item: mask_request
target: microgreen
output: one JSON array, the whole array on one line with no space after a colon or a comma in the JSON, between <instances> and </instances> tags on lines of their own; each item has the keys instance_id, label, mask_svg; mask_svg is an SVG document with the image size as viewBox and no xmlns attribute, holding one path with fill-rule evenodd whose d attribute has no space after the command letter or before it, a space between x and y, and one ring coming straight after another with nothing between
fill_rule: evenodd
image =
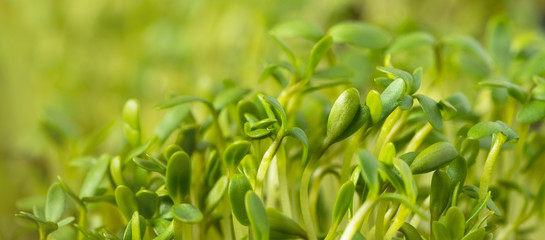
<instances>
[{"instance_id":1,"label":"microgreen","mask_svg":"<svg viewBox=\"0 0 545 240\"><path fill-rule=\"evenodd\" d=\"M544 154L545 82L537 62L544 59L542 52L529 57L518 49L507 18L492 18L487 28L486 46L466 35L437 36L421 31L395 37L381 28L363 22L340 22L325 30L310 22L299 20L283 22L271 28L270 36L287 60L276 63L265 63L263 71L256 81L271 88L246 88L229 81L211 97L173 95L157 105L163 116L149 137L139 100L130 98L121 110L124 149L95 156L89 151L75 158L70 166L82 168L81 182L66 182L63 174L47 191L43 204L28 207L17 216L37 226L41 239L49 239L59 229L70 228L78 232L78 239L322 239L409 239L484 240L497 235L500 239L523 238L529 228L543 223L545 191L545 181L539 171ZM350 62L347 54L368 53L376 89L356 84L362 73ZM435 68L417 62L401 63L396 56L423 47L433 52ZM465 74L479 77L466 85L479 87L463 89L450 89L447 80L462 81ZM295 48L284 38L300 38L309 44L306 48ZM48 123L48 132L63 127ZM75 204L66 204L66 195L70 198ZM532 218L538 212L542 219Z\"/></svg>"}]
</instances>

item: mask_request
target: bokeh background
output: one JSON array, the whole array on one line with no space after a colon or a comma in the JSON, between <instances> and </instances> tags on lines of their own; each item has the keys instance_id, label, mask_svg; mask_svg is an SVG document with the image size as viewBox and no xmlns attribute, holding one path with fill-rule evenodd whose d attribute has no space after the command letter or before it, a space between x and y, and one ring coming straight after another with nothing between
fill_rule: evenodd
<instances>
[{"instance_id":1,"label":"bokeh background","mask_svg":"<svg viewBox=\"0 0 545 240\"><path fill-rule=\"evenodd\" d=\"M518 32L529 31L541 35L544 19L544 5L541 1L519 0L424 0L420 1L398 0L366 0L362 1L342 0L264 0L152 0L111 1L107 0L0 0L0 239L29 238L24 228L19 227L14 216L16 212L42 200L50 184L60 175L69 178L81 178L79 167L68 164L69 160L82 155L106 152L114 155L122 146L121 108L128 98L138 98L142 104L142 119L144 131L149 133L164 114L153 107L172 93L187 94L209 97L231 81L246 87L269 88L267 84L257 82L265 63L277 60L282 53L266 33L278 22L295 19L302 19L312 22L325 29L343 20L361 20L377 25L396 35L417 30L424 30L438 36L454 33L468 34L482 40L488 18L500 14L508 15ZM367 66L363 60L359 73L352 79L355 85L362 87L368 85L374 66ZM310 49L311 43L297 43L302 55Z\"/></svg>"}]
</instances>

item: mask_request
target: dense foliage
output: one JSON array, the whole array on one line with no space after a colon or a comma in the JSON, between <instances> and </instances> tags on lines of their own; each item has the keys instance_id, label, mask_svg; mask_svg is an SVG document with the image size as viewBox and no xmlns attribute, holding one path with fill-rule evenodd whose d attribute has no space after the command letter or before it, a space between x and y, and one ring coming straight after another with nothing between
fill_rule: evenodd
<instances>
[{"instance_id":1,"label":"dense foliage","mask_svg":"<svg viewBox=\"0 0 545 240\"><path fill-rule=\"evenodd\" d=\"M545 79L539 77L545 72L543 51L532 41L521 41L513 32L507 18L497 17L488 23L485 47L472 37L463 35L435 36L425 32L415 32L395 37L381 28L361 22L340 22L326 30L306 21L283 22L272 28L270 35L284 55L278 62L267 65L258 81L275 81L277 89L244 88L229 80L224 81L223 90L210 99L195 96L172 95L156 107L167 111L150 138L143 134L140 102L135 99L128 100L122 111L126 147L115 155L83 156L71 160L72 165L82 166L87 169L81 183L64 181L62 177L50 187L44 204L16 215L37 226L41 239L70 237L70 232L62 229L76 229L78 239L327 239L522 239L532 235L534 228L543 226L545 183L542 173L545 145ZM358 72L357 54L363 54L382 65L373 70L375 90L366 91L354 88L348 79ZM288 40L295 38L313 43L311 51L302 58L294 52ZM410 56L427 52L433 63L419 68ZM51 136L62 136L62 129L52 121L45 125ZM454 83L464 91L453 93L449 89ZM104 138L105 132L88 141L97 142Z\"/></svg>"}]
</instances>

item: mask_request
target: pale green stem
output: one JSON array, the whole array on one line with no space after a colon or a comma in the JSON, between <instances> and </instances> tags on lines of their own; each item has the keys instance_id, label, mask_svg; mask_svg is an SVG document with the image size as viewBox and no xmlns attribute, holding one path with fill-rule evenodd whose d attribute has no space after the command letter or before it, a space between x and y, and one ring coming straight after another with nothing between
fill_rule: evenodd
<instances>
[{"instance_id":1,"label":"pale green stem","mask_svg":"<svg viewBox=\"0 0 545 240\"><path fill-rule=\"evenodd\" d=\"M494 142L487 157L481 177L479 189L479 200L482 200L486 195L488 191L488 187L490 183L492 173L499 154L504 143L506 142L507 138L504 134L499 132L495 134Z\"/></svg>"},{"instance_id":2,"label":"pale green stem","mask_svg":"<svg viewBox=\"0 0 545 240\"><path fill-rule=\"evenodd\" d=\"M248 228L240 223L233 214L232 216L231 214L234 229L235 239L241 239L244 235L248 234Z\"/></svg>"},{"instance_id":3,"label":"pale green stem","mask_svg":"<svg viewBox=\"0 0 545 240\"><path fill-rule=\"evenodd\" d=\"M288 187L287 168L287 161L285 153L285 145L280 148L279 154L277 154L277 167L279 186L280 193L281 199L281 204L283 212L289 217L294 217L292 216L290 200L289 196L290 196Z\"/></svg>"},{"instance_id":4,"label":"pale green stem","mask_svg":"<svg viewBox=\"0 0 545 240\"><path fill-rule=\"evenodd\" d=\"M356 232L360 229L366 217L370 212L370 210L374 207L375 203L375 200L367 200L357 211L350 222L348 224L342 236L341 235L341 240L351 240Z\"/></svg>"},{"instance_id":5,"label":"pale green stem","mask_svg":"<svg viewBox=\"0 0 545 240\"><path fill-rule=\"evenodd\" d=\"M230 205L228 201L224 200L225 201L221 201L221 203L223 206L223 222L222 226L224 234L224 238L222 239L233 239L233 235L232 226L231 219L232 221Z\"/></svg>"},{"instance_id":6,"label":"pale green stem","mask_svg":"<svg viewBox=\"0 0 545 240\"><path fill-rule=\"evenodd\" d=\"M301 181L300 194L301 209L303 220L309 240L315 240L317 239L312 220L311 213L309 208L308 193L309 182L314 169L309 168L305 168L302 177Z\"/></svg>"},{"instance_id":7,"label":"pale green stem","mask_svg":"<svg viewBox=\"0 0 545 240\"><path fill-rule=\"evenodd\" d=\"M392 224L389 228L385 235L385 239L389 240L393 238L397 231L401 228L411 211L408 209L403 205L401 205L399 209L398 213Z\"/></svg>"},{"instance_id":8,"label":"pale green stem","mask_svg":"<svg viewBox=\"0 0 545 240\"><path fill-rule=\"evenodd\" d=\"M282 128L277 135L276 139L273 142L265 153L263 157L257 172L255 187L255 191L258 196L262 197L263 182L265 177L267 173L268 168L273 158L281 144L281 142L283 137L282 130L283 132Z\"/></svg>"},{"instance_id":9,"label":"pale green stem","mask_svg":"<svg viewBox=\"0 0 545 240\"><path fill-rule=\"evenodd\" d=\"M380 203L377 214L375 229L375 233L376 237L377 240L381 240L383 239L384 227L384 222L385 214L388 208L388 203L386 202L382 202L384 203Z\"/></svg>"},{"instance_id":10,"label":"pale green stem","mask_svg":"<svg viewBox=\"0 0 545 240\"><path fill-rule=\"evenodd\" d=\"M365 134L365 130L367 129L367 124L364 125L364 126L357 131L355 135L350 142L346 149L343 161L341 173L341 182L347 181L350 176L351 163L354 155L357 150L360 143L360 142Z\"/></svg>"},{"instance_id":11,"label":"pale green stem","mask_svg":"<svg viewBox=\"0 0 545 240\"><path fill-rule=\"evenodd\" d=\"M176 219L173 219L173 235L174 239L184 239L184 233L183 224L180 220Z\"/></svg>"},{"instance_id":12,"label":"pale green stem","mask_svg":"<svg viewBox=\"0 0 545 240\"><path fill-rule=\"evenodd\" d=\"M430 123L426 123L425 126L418 131L411 140L407 146L405 151L403 152L415 152L419 147L422 143L426 137L433 129L433 128Z\"/></svg>"},{"instance_id":13,"label":"pale green stem","mask_svg":"<svg viewBox=\"0 0 545 240\"><path fill-rule=\"evenodd\" d=\"M88 224L87 215L87 209L84 207L86 206L80 206L80 212L78 221L78 225L84 229L87 229ZM80 231L78 231L77 239L80 240L81 240L85 239L85 235Z\"/></svg>"},{"instance_id":14,"label":"pale green stem","mask_svg":"<svg viewBox=\"0 0 545 240\"><path fill-rule=\"evenodd\" d=\"M331 240L335 239L335 238L337 235L336 231L338 226L338 224L337 223L333 223L333 224L327 234L324 240Z\"/></svg>"},{"instance_id":15,"label":"pale green stem","mask_svg":"<svg viewBox=\"0 0 545 240\"><path fill-rule=\"evenodd\" d=\"M327 140L324 144L309 161L303 172L301 179L300 192L300 206L303 218L303 220L309 240L315 240L317 239L313 224L310 210L309 199L309 185L312 174L318 162L323 154L327 149L330 145Z\"/></svg>"}]
</instances>

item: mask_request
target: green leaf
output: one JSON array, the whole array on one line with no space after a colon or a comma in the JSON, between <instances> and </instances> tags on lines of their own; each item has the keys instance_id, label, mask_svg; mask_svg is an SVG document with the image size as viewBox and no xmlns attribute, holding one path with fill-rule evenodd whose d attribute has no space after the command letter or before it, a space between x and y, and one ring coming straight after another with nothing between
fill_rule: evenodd
<instances>
[{"instance_id":1,"label":"green leaf","mask_svg":"<svg viewBox=\"0 0 545 240\"><path fill-rule=\"evenodd\" d=\"M138 101L135 99L129 99L126 103L123 109L124 129L127 139L132 146L139 146L141 142L140 117L140 109Z\"/></svg>"},{"instance_id":2,"label":"green leaf","mask_svg":"<svg viewBox=\"0 0 545 240\"><path fill-rule=\"evenodd\" d=\"M469 100L463 93L456 93L445 99L445 100L453 106L456 110L457 114L466 114L470 112L471 112L472 108L471 102Z\"/></svg>"},{"instance_id":3,"label":"green leaf","mask_svg":"<svg viewBox=\"0 0 545 240\"><path fill-rule=\"evenodd\" d=\"M88 171L86 176L83 182L80 193L80 198L94 196L97 188L101 182L110 164L110 160L108 155L102 155L95 163L92 168Z\"/></svg>"},{"instance_id":4,"label":"green leaf","mask_svg":"<svg viewBox=\"0 0 545 240\"><path fill-rule=\"evenodd\" d=\"M170 197L174 200L175 203L180 203L189 194L191 182L191 162L189 157L184 151L179 151L172 155L168 162L165 179L166 181L166 188Z\"/></svg>"},{"instance_id":5,"label":"green leaf","mask_svg":"<svg viewBox=\"0 0 545 240\"><path fill-rule=\"evenodd\" d=\"M378 66L377 69L382 72L392 75L395 78L400 78L405 82L407 95L408 94L413 94L416 90L413 85L413 76L409 73L405 71L391 67L388 67Z\"/></svg>"},{"instance_id":6,"label":"green leaf","mask_svg":"<svg viewBox=\"0 0 545 240\"><path fill-rule=\"evenodd\" d=\"M225 150L223 158L227 165L228 166L233 170L235 170L238 166L240 162L248 152L250 150L251 144L251 143L247 141L242 140L240 141L236 141L227 147L227 149Z\"/></svg>"},{"instance_id":7,"label":"green leaf","mask_svg":"<svg viewBox=\"0 0 545 240\"><path fill-rule=\"evenodd\" d=\"M217 95L215 97L213 103L214 108L217 109L222 109L227 105L231 103L236 102L240 100L246 95L250 92L250 90L236 87L232 88L230 88L222 91Z\"/></svg>"},{"instance_id":8,"label":"green leaf","mask_svg":"<svg viewBox=\"0 0 545 240\"><path fill-rule=\"evenodd\" d=\"M307 64L304 74L304 79L309 79L314 73L316 68L321 61L326 55L330 48L333 42L333 40L331 36L325 36L316 43L311 51Z\"/></svg>"},{"instance_id":9,"label":"green leaf","mask_svg":"<svg viewBox=\"0 0 545 240\"><path fill-rule=\"evenodd\" d=\"M214 209L219 203L223 197L226 191L228 184L228 180L227 176L222 176L214 185L210 191L209 192L205 200L205 213L207 214L211 213Z\"/></svg>"},{"instance_id":10,"label":"green leaf","mask_svg":"<svg viewBox=\"0 0 545 240\"><path fill-rule=\"evenodd\" d=\"M405 89L405 82L401 79L396 79L382 92L380 96L382 103L382 111L381 120L386 118L399 104L400 99L403 97Z\"/></svg>"},{"instance_id":11,"label":"green leaf","mask_svg":"<svg viewBox=\"0 0 545 240\"><path fill-rule=\"evenodd\" d=\"M173 206L171 210L173 217L174 217L178 220L185 223L196 223L200 222L203 218L203 215L200 210L196 207L190 204L184 203L180 204L177 204Z\"/></svg>"},{"instance_id":12,"label":"green leaf","mask_svg":"<svg viewBox=\"0 0 545 240\"><path fill-rule=\"evenodd\" d=\"M373 155L368 152L364 150L358 150L358 156L360 167L362 170L362 176L369 188L369 196L376 196L379 190L378 169L378 162Z\"/></svg>"},{"instance_id":13,"label":"green leaf","mask_svg":"<svg viewBox=\"0 0 545 240\"><path fill-rule=\"evenodd\" d=\"M405 237L406 240L422 240L422 238L416 228L410 224L406 222L405 222L399 230L401 232L402 232Z\"/></svg>"},{"instance_id":14,"label":"green leaf","mask_svg":"<svg viewBox=\"0 0 545 240\"><path fill-rule=\"evenodd\" d=\"M239 126L240 129L244 129L244 125L247 121L244 116L246 114L251 114L255 116L259 116L259 111L256 105L252 102L246 100L242 100L237 103L236 112L237 110L237 119Z\"/></svg>"},{"instance_id":15,"label":"green leaf","mask_svg":"<svg viewBox=\"0 0 545 240\"><path fill-rule=\"evenodd\" d=\"M257 122L251 126L251 130L261 129L265 129L273 125L278 122L276 119L270 118L265 118L267 119L263 119Z\"/></svg>"},{"instance_id":16,"label":"green leaf","mask_svg":"<svg viewBox=\"0 0 545 240\"><path fill-rule=\"evenodd\" d=\"M51 185L47 193L45 207L45 220L52 222L57 222L61 217L64 211L66 200L63 189L60 184L56 183Z\"/></svg>"},{"instance_id":17,"label":"green leaf","mask_svg":"<svg viewBox=\"0 0 545 240\"><path fill-rule=\"evenodd\" d=\"M349 80L345 79L343 80L335 80L321 81L319 82L315 81L311 84L306 85L303 89L302 94L306 94L323 89L337 87L335 86L346 85L350 85L353 83Z\"/></svg>"},{"instance_id":18,"label":"green leaf","mask_svg":"<svg viewBox=\"0 0 545 240\"><path fill-rule=\"evenodd\" d=\"M255 240L268 240L269 238L270 231L269 227L269 223L267 213L260 198L254 192L248 191L245 196L245 204L247 213L252 230L252 233Z\"/></svg>"},{"instance_id":19,"label":"green leaf","mask_svg":"<svg viewBox=\"0 0 545 240\"><path fill-rule=\"evenodd\" d=\"M527 92L521 87L519 85L503 80L491 80L487 81L483 81L478 83L479 86L493 87L498 88L505 88L512 97L516 99L521 103L525 103L528 96Z\"/></svg>"},{"instance_id":20,"label":"green leaf","mask_svg":"<svg viewBox=\"0 0 545 240\"><path fill-rule=\"evenodd\" d=\"M390 43L391 39L391 35L385 31L381 29L371 25L359 22L344 22L335 25L329 29L328 33L332 36L335 42L346 43L360 47L374 49L378 49L386 47Z\"/></svg>"},{"instance_id":21,"label":"green leaf","mask_svg":"<svg viewBox=\"0 0 545 240\"><path fill-rule=\"evenodd\" d=\"M414 47L422 45L436 45L437 43L436 39L430 34L426 32L414 32L408 34L397 37L394 41L390 46L386 52L387 54L391 54L405 50Z\"/></svg>"},{"instance_id":22,"label":"green leaf","mask_svg":"<svg viewBox=\"0 0 545 240\"><path fill-rule=\"evenodd\" d=\"M332 218L333 226L338 226L341 222L352 203L355 187L354 183L352 181L348 181L342 185L337 195L333 209Z\"/></svg>"},{"instance_id":23,"label":"green leaf","mask_svg":"<svg viewBox=\"0 0 545 240\"><path fill-rule=\"evenodd\" d=\"M413 93L420 89L421 84L423 76L423 69L422 67L418 67L418 68L414 70L412 74L413 80Z\"/></svg>"},{"instance_id":24,"label":"green leaf","mask_svg":"<svg viewBox=\"0 0 545 240\"><path fill-rule=\"evenodd\" d=\"M500 121L494 122L481 122L475 125L468 131L467 135L469 139L478 139L486 137L499 132L503 133L507 137L507 141L514 143L518 140L518 136L509 126L504 123Z\"/></svg>"},{"instance_id":25,"label":"green leaf","mask_svg":"<svg viewBox=\"0 0 545 240\"><path fill-rule=\"evenodd\" d=\"M460 209L454 206L450 208L449 209L445 216L445 225L449 227L448 228L450 234L448 234L454 238L452 239L460 239L464 236L465 226L465 219L464 215Z\"/></svg>"},{"instance_id":26,"label":"green leaf","mask_svg":"<svg viewBox=\"0 0 545 240\"><path fill-rule=\"evenodd\" d=\"M435 221L432 224L433 233L435 238L435 239L448 240L455 240L450 234L448 227L447 227L443 224L441 222Z\"/></svg>"},{"instance_id":27,"label":"green leaf","mask_svg":"<svg viewBox=\"0 0 545 240\"><path fill-rule=\"evenodd\" d=\"M468 167L464 158L460 156L459 156L449 164L446 170L446 172L449 177L451 181L451 189L452 189L457 185L461 186L462 188L464 182L467 175L467 171Z\"/></svg>"},{"instance_id":28,"label":"green leaf","mask_svg":"<svg viewBox=\"0 0 545 240\"><path fill-rule=\"evenodd\" d=\"M480 150L480 143L478 140L472 139L465 139L462 143L462 145L460 151L460 156L461 156L466 160L467 166L470 166L474 164Z\"/></svg>"},{"instance_id":29,"label":"green leaf","mask_svg":"<svg viewBox=\"0 0 545 240\"><path fill-rule=\"evenodd\" d=\"M509 28L507 18L502 16L498 17L495 17L490 20L487 29L486 34L489 51L492 57L500 69L508 73L508 71L513 55L511 52L511 44L512 34Z\"/></svg>"},{"instance_id":30,"label":"green leaf","mask_svg":"<svg viewBox=\"0 0 545 240\"><path fill-rule=\"evenodd\" d=\"M154 132L160 142L164 142L175 129L178 128L183 119L190 113L187 107L182 105L172 108L163 118L163 119L156 128Z\"/></svg>"},{"instance_id":31,"label":"green leaf","mask_svg":"<svg viewBox=\"0 0 545 240\"><path fill-rule=\"evenodd\" d=\"M466 225L467 225L472 222L472 221L478 217L478 215L484 207L485 207L491 196L491 192L489 191L485 197L479 201L477 205L473 208L469 216L466 221ZM478 193L478 188L477 191Z\"/></svg>"},{"instance_id":32,"label":"green leaf","mask_svg":"<svg viewBox=\"0 0 545 240\"><path fill-rule=\"evenodd\" d=\"M245 132L246 136L251 137L249 138L259 139L267 137L271 132L271 130L267 129L262 129L250 130L249 122L245 122L247 123L244 125L248 125L248 127L245 127Z\"/></svg>"},{"instance_id":33,"label":"green leaf","mask_svg":"<svg viewBox=\"0 0 545 240\"><path fill-rule=\"evenodd\" d=\"M201 102L206 104L210 106L212 106L212 104L207 100L203 98L191 96L184 96L176 95L156 106L162 109L167 108L171 108L179 105L188 103L193 102Z\"/></svg>"},{"instance_id":34,"label":"green leaf","mask_svg":"<svg viewBox=\"0 0 545 240\"><path fill-rule=\"evenodd\" d=\"M300 141L303 145L302 165L305 166L308 158L309 150L309 141L307 136L303 130L299 128L295 127L291 127L293 128L288 128L286 131L286 136L290 136L295 138Z\"/></svg>"},{"instance_id":35,"label":"green leaf","mask_svg":"<svg viewBox=\"0 0 545 240\"><path fill-rule=\"evenodd\" d=\"M357 131L363 126L370 120L370 115L368 106L364 106L360 105L360 108L356 115L343 133L334 140L334 142L338 142L343 140L349 137Z\"/></svg>"},{"instance_id":36,"label":"green leaf","mask_svg":"<svg viewBox=\"0 0 545 240\"><path fill-rule=\"evenodd\" d=\"M336 139L346 130L360 109L360 96L358 91L354 88L351 88L344 91L337 99L333 105L330 112L327 123L327 141L333 142Z\"/></svg>"},{"instance_id":37,"label":"green leaf","mask_svg":"<svg viewBox=\"0 0 545 240\"><path fill-rule=\"evenodd\" d=\"M258 96L264 105L265 103L272 107L272 109L276 115L277 116L280 118L282 127L285 128L287 123L287 117L285 112L281 105L276 98L275 98L271 96L263 95Z\"/></svg>"},{"instance_id":38,"label":"green leaf","mask_svg":"<svg viewBox=\"0 0 545 240\"><path fill-rule=\"evenodd\" d=\"M230 203L233 214L242 225L249 226L250 224L246 211L246 207L244 202L245 196L247 191L252 191L252 187L250 182L247 177L242 174L235 174L232 178L229 184L229 191L228 189L229 195Z\"/></svg>"},{"instance_id":39,"label":"green leaf","mask_svg":"<svg viewBox=\"0 0 545 240\"><path fill-rule=\"evenodd\" d=\"M534 100L528 103L529 104L524 105L517 115L517 119L519 122L526 123L533 123L541 120L545 118L545 101Z\"/></svg>"},{"instance_id":40,"label":"green leaf","mask_svg":"<svg viewBox=\"0 0 545 240\"><path fill-rule=\"evenodd\" d=\"M324 31L320 27L313 23L308 21L302 20L290 20L288 21L280 22L274 26L271 30L275 35L282 37L299 37L315 41L319 39L324 35Z\"/></svg>"},{"instance_id":41,"label":"green leaf","mask_svg":"<svg viewBox=\"0 0 545 240\"><path fill-rule=\"evenodd\" d=\"M461 239L463 240L483 240L486 234L486 233L485 229L481 227L482 228L479 228L470 232Z\"/></svg>"},{"instance_id":42,"label":"green leaf","mask_svg":"<svg viewBox=\"0 0 545 240\"><path fill-rule=\"evenodd\" d=\"M393 160L396 155L396 150L394 144L391 142L387 142L382 148L379 154L378 160L390 166L394 165L393 164Z\"/></svg>"},{"instance_id":43,"label":"green leaf","mask_svg":"<svg viewBox=\"0 0 545 240\"><path fill-rule=\"evenodd\" d=\"M178 133L175 141L175 145L177 145L181 147L186 153L191 156L196 147L198 143L198 137L199 131L200 126L196 124L187 124L189 125L182 126L182 127Z\"/></svg>"},{"instance_id":44,"label":"green leaf","mask_svg":"<svg viewBox=\"0 0 545 240\"><path fill-rule=\"evenodd\" d=\"M60 176L57 176L57 178L64 192L68 194L81 208L85 208L86 207L84 203L75 193L64 181Z\"/></svg>"},{"instance_id":45,"label":"green leaf","mask_svg":"<svg viewBox=\"0 0 545 240\"><path fill-rule=\"evenodd\" d=\"M150 190L142 189L137 192L135 197L138 207L138 209L140 213L143 217L147 219L151 219L154 215L159 206L159 199L158 194Z\"/></svg>"},{"instance_id":46,"label":"green leaf","mask_svg":"<svg viewBox=\"0 0 545 240\"><path fill-rule=\"evenodd\" d=\"M428 147L420 153L418 155L413 162L410 167L414 174L418 174L430 172L441 168L445 166L457 157L458 155L456 148L451 144L447 142L438 142Z\"/></svg>"},{"instance_id":47,"label":"green leaf","mask_svg":"<svg viewBox=\"0 0 545 240\"><path fill-rule=\"evenodd\" d=\"M386 88L395 80L387 77L378 77L374 79L374 82L379 86L383 88Z\"/></svg>"},{"instance_id":48,"label":"green leaf","mask_svg":"<svg viewBox=\"0 0 545 240\"><path fill-rule=\"evenodd\" d=\"M117 205L119 209L127 220L131 219L134 212L138 211L138 206L134 193L127 186L123 185L120 185L116 187L115 192L115 197Z\"/></svg>"},{"instance_id":49,"label":"green leaf","mask_svg":"<svg viewBox=\"0 0 545 240\"><path fill-rule=\"evenodd\" d=\"M183 149L179 146L174 144L170 144L172 145L167 146L163 152L163 157L168 161L174 153L181 151L183 151Z\"/></svg>"},{"instance_id":50,"label":"green leaf","mask_svg":"<svg viewBox=\"0 0 545 240\"><path fill-rule=\"evenodd\" d=\"M274 34L275 33L269 32L270 36L273 38L286 54L289 60L289 61L296 70L296 72L299 72L298 68L299 69L296 58L290 46L283 40Z\"/></svg>"},{"instance_id":51,"label":"green leaf","mask_svg":"<svg viewBox=\"0 0 545 240\"><path fill-rule=\"evenodd\" d=\"M405 188L405 191L408 197L415 201L418 194L418 189L416 183L416 182L410 168L407 164L407 163L399 159L395 158L393 161L394 165L401 176L403 180Z\"/></svg>"},{"instance_id":52,"label":"green leaf","mask_svg":"<svg viewBox=\"0 0 545 240\"><path fill-rule=\"evenodd\" d=\"M404 95L401 100L400 105L401 110L409 110L413 105L413 98L409 95Z\"/></svg>"},{"instance_id":53,"label":"green leaf","mask_svg":"<svg viewBox=\"0 0 545 240\"><path fill-rule=\"evenodd\" d=\"M400 159L404 161L410 166L416 157L419 153L420 152L408 152L398 157L400 158Z\"/></svg>"},{"instance_id":54,"label":"green leaf","mask_svg":"<svg viewBox=\"0 0 545 240\"><path fill-rule=\"evenodd\" d=\"M436 102L432 99L424 95L418 94L415 95L416 99L417 98L421 105L426 117L432 126L437 130L441 131L443 127L443 121L441 113L439 110L437 102Z\"/></svg>"},{"instance_id":55,"label":"green leaf","mask_svg":"<svg viewBox=\"0 0 545 240\"><path fill-rule=\"evenodd\" d=\"M373 123L377 123L381 119L382 109L383 104L379 93L374 90L370 90L366 98L366 102L365 103L367 107L368 105L369 110L372 120Z\"/></svg>"},{"instance_id":56,"label":"green leaf","mask_svg":"<svg viewBox=\"0 0 545 240\"><path fill-rule=\"evenodd\" d=\"M490 70L491 63L491 59L484 48L480 44L477 40L469 36L463 35L456 35L448 37L443 39L443 42L448 45L458 47L465 50L469 52L481 62L485 64Z\"/></svg>"},{"instance_id":57,"label":"green leaf","mask_svg":"<svg viewBox=\"0 0 545 240\"><path fill-rule=\"evenodd\" d=\"M537 85L532 89L531 93L532 99L536 100L545 101L545 82L540 82L542 83L537 83Z\"/></svg>"},{"instance_id":58,"label":"green leaf","mask_svg":"<svg viewBox=\"0 0 545 240\"><path fill-rule=\"evenodd\" d=\"M141 158L137 157L135 157L134 159L133 157L133 162L140 167L147 170L164 174L166 170L166 167L154 161Z\"/></svg>"},{"instance_id":59,"label":"green leaf","mask_svg":"<svg viewBox=\"0 0 545 240\"><path fill-rule=\"evenodd\" d=\"M336 65L338 66L334 66L318 71L316 71L312 76L313 78L324 79L333 79L346 78L350 78L354 76L354 72L351 68L344 66Z\"/></svg>"},{"instance_id":60,"label":"green leaf","mask_svg":"<svg viewBox=\"0 0 545 240\"><path fill-rule=\"evenodd\" d=\"M457 111L455 107L448 102L444 100L440 100L437 106L440 110L442 115L442 118L446 121L451 119L457 115Z\"/></svg>"},{"instance_id":61,"label":"green leaf","mask_svg":"<svg viewBox=\"0 0 545 240\"><path fill-rule=\"evenodd\" d=\"M57 224L59 228L67 225L73 222L75 219L74 217L70 216L58 221Z\"/></svg>"},{"instance_id":62,"label":"green leaf","mask_svg":"<svg viewBox=\"0 0 545 240\"><path fill-rule=\"evenodd\" d=\"M271 232L271 239L272 237L272 232L281 233L285 238L289 237L290 238L301 238L306 239L307 235L304 229L296 222L290 218L286 216L279 211L273 208L266 208L266 211Z\"/></svg>"}]
</instances>

